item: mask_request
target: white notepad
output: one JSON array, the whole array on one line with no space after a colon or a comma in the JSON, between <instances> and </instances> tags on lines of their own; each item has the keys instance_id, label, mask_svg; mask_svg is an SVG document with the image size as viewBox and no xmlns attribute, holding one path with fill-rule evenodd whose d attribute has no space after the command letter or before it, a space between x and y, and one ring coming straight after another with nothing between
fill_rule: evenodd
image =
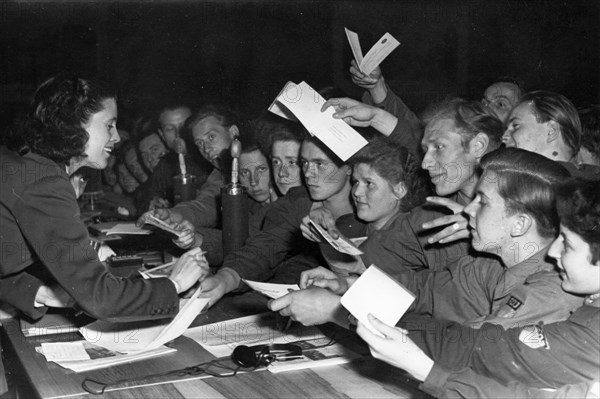
<instances>
[{"instance_id":1,"label":"white notepad","mask_svg":"<svg viewBox=\"0 0 600 399\"><path fill-rule=\"evenodd\" d=\"M381 335L369 322L367 316L370 313L386 324L393 326L397 323L415 299L415 295L407 289L400 283L374 265L371 265L356 281L341 298L341 304L357 319L362 322L374 333L381 336Z\"/></svg>"}]
</instances>

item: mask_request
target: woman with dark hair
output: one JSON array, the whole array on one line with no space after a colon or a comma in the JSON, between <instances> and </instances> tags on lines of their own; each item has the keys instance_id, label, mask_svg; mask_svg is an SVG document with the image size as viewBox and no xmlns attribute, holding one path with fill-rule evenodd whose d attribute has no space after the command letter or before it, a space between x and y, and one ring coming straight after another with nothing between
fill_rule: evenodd
<instances>
[{"instance_id":1,"label":"woman with dark hair","mask_svg":"<svg viewBox=\"0 0 600 399\"><path fill-rule=\"evenodd\" d=\"M423 322L421 328L412 328L417 324L405 325L406 329L389 326L370 315L369 321L382 336L374 335L364 324L359 323L357 332L369 345L373 356L406 371L423 383L420 388L437 397L566 397L578 398L597 395L600 376L600 232L600 192L597 188L600 181L589 181L577 179L560 184L556 190L558 214L560 218L560 233L550 247L548 255L556 260L562 281L562 289L568 292L587 296L582 306L572 313L567 320L543 325L537 323L505 329L497 325L485 324L478 331L452 323L441 321ZM539 306L551 306L553 302L549 299Z\"/></svg>"},{"instance_id":2,"label":"woman with dark hair","mask_svg":"<svg viewBox=\"0 0 600 399\"><path fill-rule=\"evenodd\" d=\"M7 147L2 147L0 205L0 229L2 240L0 271L0 301L13 305L31 318L40 318L48 306L61 306L73 301L84 311L97 319L124 320L170 317L177 313L179 306L178 294L190 288L206 270L199 259L188 253L180 259L169 278L148 280L116 277L107 271L91 245L87 230L79 218L79 209L69 177L83 166L99 169L106 167L109 156L120 139L116 128L117 110L115 94L99 84L70 75L58 75L44 82L35 94L31 113L19 131L14 131L7 140Z\"/></svg>"}]
</instances>

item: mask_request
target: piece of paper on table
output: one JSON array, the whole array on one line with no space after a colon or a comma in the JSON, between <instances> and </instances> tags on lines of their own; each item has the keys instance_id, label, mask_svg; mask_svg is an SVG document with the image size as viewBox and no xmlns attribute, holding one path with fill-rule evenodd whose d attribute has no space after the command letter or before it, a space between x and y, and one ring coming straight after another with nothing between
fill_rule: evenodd
<instances>
[{"instance_id":1,"label":"piece of paper on table","mask_svg":"<svg viewBox=\"0 0 600 399\"><path fill-rule=\"evenodd\" d=\"M393 326L397 323L415 299L415 295L397 281L372 264L356 281L341 298L341 304L357 319L362 322L375 334L382 336L370 323L367 316L370 313L386 324Z\"/></svg>"},{"instance_id":2,"label":"piece of paper on table","mask_svg":"<svg viewBox=\"0 0 600 399\"><path fill-rule=\"evenodd\" d=\"M283 284L269 283L259 282L243 279L242 279L250 288L267 296L273 299L279 298L287 294L291 291L295 291L300 289L297 284Z\"/></svg>"},{"instance_id":3,"label":"piece of paper on table","mask_svg":"<svg viewBox=\"0 0 600 399\"><path fill-rule=\"evenodd\" d=\"M98 250L98 254L99 260L103 262L107 260L108 258L112 256L116 256L116 254L107 244L103 243L102 242Z\"/></svg>"},{"instance_id":4,"label":"piece of paper on table","mask_svg":"<svg viewBox=\"0 0 600 399\"><path fill-rule=\"evenodd\" d=\"M305 82L298 84L288 81L268 110L279 115L285 114L282 110L292 113L304 126L310 134L317 137L344 162L368 143L359 133L341 119L332 118L335 111L332 106L321 113L321 109L326 100L316 91Z\"/></svg>"},{"instance_id":5,"label":"piece of paper on table","mask_svg":"<svg viewBox=\"0 0 600 399\"><path fill-rule=\"evenodd\" d=\"M47 361L51 362L64 361L72 361L89 360L90 358L84 347L84 341L76 341L74 342L47 342L41 343L41 353L45 356Z\"/></svg>"},{"instance_id":6,"label":"piece of paper on table","mask_svg":"<svg viewBox=\"0 0 600 399\"><path fill-rule=\"evenodd\" d=\"M361 71L366 75L368 75L400 44L391 34L385 33L371 49L367 53L364 57L363 57L358 35L354 32L346 28L344 28L355 59Z\"/></svg>"},{"instance_id":7,"label":"piece of paper on table","mask_svg":"<svg viewBox=\"0 0 600 399\"><path fill-rule=\"evenodd\" d=\"M198 298L199 290L189 299L180 300L185 304L181 306L178 314L172 319L125 323L113 323L105 321L97 321L81 328L80 331L86 340L94 344L116 351L128 353L145 350L155 349L176 338L183 334L193 321L208 304L209 298Z\"/></svg>"},{"instance_id":8,"label":"piece of paper on table","mask_svg":"<svg viewBox=\"0 0 600 399\"><path fill-rule=\"evenodd\" d=\"M358 256L364 253L358 248L357 248L353 242L341 236L335 239L324 229L319 225L311 220L308 221L330 245L339 252L341 252L349 255Z\"/></svg>"},{"instance_id":9,"label":"piece of paper on table","mask_svg":"<svg viewBox=\"0 0 600 399\"><path fill-rule=\"evenodd\" d=\"M105 235L121 234L140 235L147 235L151 233L151 230L141 228L136 226L135 223L120 223L105 231Z\"/></svg>"},{"instance_id":10,"label":"piece of paper on table","mask_svg":"<svg viewBox=\"0 0 600 399\"><path fill-rule=\"evenodd\" d=\"M75 341L77 342L55 343L61 346L70 345L78 349L82 347L86 354L86 357L82 356L69 355L55 356L49 359L49 355L56 352L55 348L49 349L46 343L42 343L42 347L36 348L37 351L45 356L48 361L52 361L65 368L78 372L82 372L104 368L120 364L133 362L159 356L177 351L175 349L164 346L150 350L140 351L129 354L125 354L107 349L90 343L86 341ZM64 352L63 348L58 350Z\"/></svg>"},{"instance_id":11,"label":"piece of paper on table","mask_svg":"<svg viewBox=\"0 0 600 399\"><path fill-rule=\"evenodd\" d=\"M294 341L310 339L319 341L322 346L331 340L315 326L307 327L295 322L288 331L283 331L277 326L281 319L277 313L271 312L258 314L214 323L188 329L183 335L195 341L216 357L223 357L231 355L235 347L239 345L257 345L277 343L289 343Z\"/></svg>"},{"instance_id":12,"label":"piece of paper on table","mask_svg":"<svg viewBox=\"0 0 600 399\"><path fill-rule=\"evenodd\" d=\"M275 361L268 366L268 370L273 373L304 369L309 368L315 368L342 364L350 362L361 357L361 355L344 346L339 343L334 343L324 347L321 340L314 341L312 340L303 340L290 343L301 347L303 356L299 359L284 361Z\"/></svg>"}]
</instances>

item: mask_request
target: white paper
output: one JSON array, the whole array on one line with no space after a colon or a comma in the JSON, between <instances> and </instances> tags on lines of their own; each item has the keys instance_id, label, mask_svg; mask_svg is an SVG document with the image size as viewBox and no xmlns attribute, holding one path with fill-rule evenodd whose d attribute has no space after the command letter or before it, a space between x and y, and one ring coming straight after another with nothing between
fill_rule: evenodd
<instances>
[{"instance_id":1,"label":"white paper","mask_svg":"<svg viewBox=\"0 0 600 399\"><path fill-rule=\"evenodd\" d=\"M292 291L295 291L300 289L297 284L280 284L259 282L242 279L250 288L265 295L273 299L279 298L287 294Z\"/></svg>"},{"instance_id":2,"label":"white paper","mask_svg":"<svg viewBox=\"0 0 600 399\"><path fill-rule=\"evenodd\" d=\"M208 304L210 298L198 298L194 296L186 301L175 318L162 320L125 323L113 323L105 321L97 321L81 328L80 332L88 342L116 351L128 353L144 350L155 349L176 338L183 334L193 321Z\"/></svg>"},{"instance_id":3,"label":"white paper","mask_svg":"<svg viewBox=\"0 0 600 399\"><path fill-rule=\"evenodd\" d=\"M195 341L216 357L223 357L231 355L235 347L239 345L257 345L277 343L288 343L300 340L313 339L323 344L327 343L329 339L316 326L306 327L296 322L290 330L284 332L277 328L278 314L271 312L263 313L210 324L189 329L183 335Z\"/></svg>"},{"instance_id":4,"label":"white paper","mask_svg":"<svg viewBox=\"0 0 600 399\"><path fill-rule=\"evenodd\" d=\"M370 313L386 324L393 326L397 323L415 299L415 296L401 284L372 264L356 281L341 298L341 304L357 319L362 322L375 334L382 336L369 322L367 316Z\"/></svg>"},{"instance_id":5,"label":"white paper","mask_svg":"<svg viewBox=\"0 0 600 399\"><path fill-rule=\"evenodd\" d=\"M172 234L179 237L185 232L176 230L173 226L166 222L158 218L151 214L147 214L145 218L144 222L159 228ZM184 155L178 154L182 157Z\"/></svg>"},{"instance_id":6,"label":"white paper","mask_svg":"<svg viewBox=\"0 0 600 399\"><path fill-rule=\"evenodd\" d=\"M311 134L317 137L343 161L345 161L368 143L357 131L340 119L333 118L334 108L330 107L322 113L321 108L326 101L323 97L305 82L296 85L292 82L288 82L275 101L278 109L286 109L292 112ZM273 110L273 104L268 110Z\"/></svg>"},{"instance_id":7,"label":"white paper","mask_svg":"<svg viewBox=\"0 0 600 399\"><path fill-rule=\"evenodd\" d=\"M268 366L268 370L274 373L311 368L315 368L342 364L350 362L361 357L359 354L338 343L327 346L321 347L323 344L316 344L317 347L312 346L312 340L291 343L301 346L303 353L303 357L299 359L284 361L275 361Z\"/></svg>"},{"instance_id":8,"label":"white paper","mask_svg":"<svg viewBox=\"0 0 600 399\"><path fill-rule=\"evenodd\" d=\"M117 255L116 254L107 244L103 243L102 243L98 251L98 256L100 261L102 262L106 261L109 257Z\"/></svg>"},{"instance_id":9,"label":"white paper","mask_svg":"<svg viewBox=\"0 0 600 399\"><path fill-rule=\"evenodd\" d=\"M151 233L151 230L141 228L136 226L135 223L120 223L105 231L106 235L120 234L141 235L147 235Z\"/></svg>"},{"instance_id":10,"label":"white paper","mask_svg":"<svg viewBox=\"0 0 600 399\"><path fill-rule=\"evenodd\" d=\"M358 256L364 253L358 248L350 241L341 236L335 239L324 229L316 223L311 220L308 221L330 245L339 252L341 252L349 255Z\"/></svg>"},{"instance_id":11,"label":"white paper","mask_svg":"<svg viewBox=\"0 0 600 399\"><path fill-rule=\"evenodd\" d=\"M359 39L358 34L346 28L344 28L349 43L355 59L359 68L363 60L363 55Z\"/></svg>"},{"instance_id":12,"label":"white paper","mask_svg":"<svg viewBox=\"0 0 600 399\"><path fill-rule=\"evenodd\" d=\"M55 342L41 343L41 353L45 356L47 361L72 361L89 360L90 358L84 347L84 341L76 341L74 342Z\"/></svg>"},{"instance_id":13,"label":"white paper","mask_svg":"<svg viewBox=\"0 0 600 399\"><path fill-rule=\"evenodd\" d=\"M399 46L400 43L389 33L385 33L371 49L367 53L363 58L359 40L357 34L345 28L346 34L355 59L360 69L365 75L369 75L395 48Z\"/></svg>"}]
</instances>

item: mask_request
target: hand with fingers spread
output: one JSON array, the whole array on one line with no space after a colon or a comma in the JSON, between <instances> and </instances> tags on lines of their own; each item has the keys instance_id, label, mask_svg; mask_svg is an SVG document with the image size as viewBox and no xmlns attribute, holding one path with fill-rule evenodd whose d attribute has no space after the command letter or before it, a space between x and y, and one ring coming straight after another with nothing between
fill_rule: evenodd
<instances>
[{"instance_id":1,"label":"hand with fingers spread","mask_svg":"<svg viewBox=\"0 0 600 399\"><path fill-rule=\"evenodd\" d=\"M456 241L470 236L470 233L468 229L468 220L463 212L464 206L450 199L442 197L427 197L427 203L445 207L451 210L454 213L451 215L443 216L423 224L422 227L425 229L431 229L446 225L447 227L428 238L428 242L431 244L439 242L441 244Z\"/></svg>"},{"instance_id":2,"label":"hand with fingers spread","mask_svg":"<svg viewBox=\"0 0 600 399\"><path fill-rule=\"evenodd\" d=\"M390 326L382 322L371 314L368 317L370 323L383 337L379 336L375 334L361 322L358 322L357 333L369 346L371 353L374 357L383 361L393 366L403 369L420 381L424 381L433 367L434 362L408 337L408 332L403 329Z\"/></svg>"},{"instance_id":3,"label":"hand with fingers spread","mask_svg":"<svg viewBox=\"0 0 600 399\"><path fill-rule=\"evenodd\" d=\"M323 324L327 322L335 322L343 326L348 325L343 308L340 303L340 296L326 289L315 287L291 292L277 299L269 301L268 306L272 311L277 311L283 316L288 316L306 326L317 325Z\"/></svg>"},{"instance_id":4,"label":"hand with fingers spread","mask_svg":"<svg viewBox=\"0 0 600 399\"><path fill-rule=\"evenodd\" d=\"M357 101L350 98L332 98L323 104L322 112L333 106L334 112L333 117L337 119L342 119L350 125L362 127L371 126L386 136L390 135L398 123L398 118L386 111L380 108Z\"/></svg>"},{"instance_id":5,"label":"hand with fingers spread","mask_svg":"<svg viewBox=\"0 0 600 399\"><path fill-rule=\"evenodd\" d=\"M194 248L184 254L177 260L169 277L174 283L178 294L186 291L194 285L199 280L203 280L208 275L210 275L210 269L207 261L199 248Z\"/></svg>"},{"instance_id":6,"label":"hand with fingers spread","mask_svg":"<svg viewBox=\"0 0 600 399\"><path fill-rule=\"evenodd\" d=\"M349 286L345 278L324 267L320 266L319 267L308 270L301 273L299 285L303 289L308 288L312 286L329 289L329 290L338 295L343 295L348 290Z\"/></svg>"},{"instance_id":7,"label":"hand with fingers spread","mask_svg":"<svg viewBox=\"0 0 600 399\"><path fill-rule=\"evenodd\" d=\"M310 211L309 215L305 216L302 220L301 229L303 236L309 240L316 242L321 242L321 236L311 224L310 221L317 224L329 233L333 239L337 239L341 235L335 224L335 218L330 210L323 207L319 207Z\"/></svg>"}]
</instances>

